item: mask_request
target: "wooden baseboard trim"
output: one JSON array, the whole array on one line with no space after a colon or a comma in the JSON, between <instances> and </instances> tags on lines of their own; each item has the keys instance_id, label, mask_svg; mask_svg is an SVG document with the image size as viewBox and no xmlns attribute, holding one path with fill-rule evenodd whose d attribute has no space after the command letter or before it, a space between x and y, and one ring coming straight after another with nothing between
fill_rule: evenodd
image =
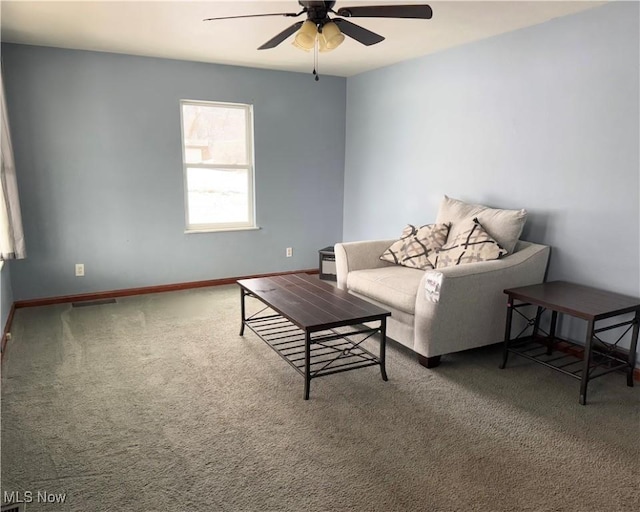
<instances>
[{"instance_id":1,"label":"wooden baseboard trim","mask_svg":"<svg viewBox=\"0 0 640 512\"><path fill-rule=\"evenodd\" d=\"M8 342L8 333L10 333L11 327L13 320L15 312L16 306L14 302L11 306L3 332L2 338L0 342L1 350L0 360L2 360L6 351L6 346Z\"/></svg>"},{"instance_id":2,"label":"wooden baseboard trim","mask_svg":"<svg viewBox=\"0 0 640 512\"><path fill-rule=\"evenodd\" d=\"M81 294L17 301L13 304L15 308L23 308L94 300L106 299L138 295L176 291L215 286L234 284L237 280L242 279L256 278L299 273L314 274L319 274L319 269L301 270L244 276L209 280L179 283L136 288L132 288Z\"/></svg>"},{"instance_id":3,"label":"wooden baseboard trim","mask_svg":"<svg viewBox=\"0 0 640 512\"><path fill-rule=\"evenodd\" d=\"M554 344L554 348L560 351L577 357L582 359L584 350L580 348L576 348L575 344L572 344L566 340L556 337L556 343ZM640 382L640 367L635 366L633 375L634 381ZM618 352L616 355L624 359L627 357L627 354L623 354L622 352ZM548 338L545 336L540 336L541 340L545 340Z\"/></svg>"}]
</instances>

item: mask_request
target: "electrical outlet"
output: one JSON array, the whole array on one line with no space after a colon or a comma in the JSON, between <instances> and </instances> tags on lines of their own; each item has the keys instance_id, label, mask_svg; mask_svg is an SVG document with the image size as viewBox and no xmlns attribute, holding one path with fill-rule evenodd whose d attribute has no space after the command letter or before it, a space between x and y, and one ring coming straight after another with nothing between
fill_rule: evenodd
<instances>
[{"instance_id":1,"label":"electrical outlet","mask_svg":"<svg viewBox=\"0 0 640 512\"><path fill-rule=\"evenodd\" d=\"M292 257L292 249L293 248L290 247L286 248L286 257Z\"/></svg>"},{"instance_id":2,"label":"electrical outlet","mask_svg":"<svg viewBox=\"0 0 640 512\"><path fill-rule=\"evenodd\" d=\"M76 264L75 265L75 276L80 277L84 276L85 275L85 271L84 264L78 263Z\"/></svg>"}]
</instances>

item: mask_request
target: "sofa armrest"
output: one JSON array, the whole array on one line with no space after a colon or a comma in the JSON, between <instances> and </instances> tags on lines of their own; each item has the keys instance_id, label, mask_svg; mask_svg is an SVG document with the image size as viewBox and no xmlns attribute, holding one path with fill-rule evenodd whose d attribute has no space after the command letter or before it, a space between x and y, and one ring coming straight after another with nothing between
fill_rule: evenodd
<instances>
[{"instance_id":1,"label":"sofa armrest","mask_svg":"<svg viewBox=\"0 0 640 512\"><path fill-rule=\"evenodd\" d=\"M518 251L500 260L467 264L433 271L427 271L423 278L416 298L415 339L414 350L428 358L500 341L503 337L507 298L504 292L505 288L524 286L543 282L551 248L543 245L521 242ZM425 289L426 280L432 272L441 273L440 290L437 299L428 298Z\"/></svg>"},{"instance_id":2,"label":"sofa armrest","mask_svg":"<svg viewBox=\"0 0 640 512\"><path fill-rule=\"evenodd\" d=\"M382 240L361 241L336 244L334 248L337 277L337 286L341 289L346 289L346 282L348 273L357 270L379 268L393 264L380 260L380 256L396 239Z\"/></svg>"},{"instance_id":3,"label":"sofa armrest","mask_svg":"<svg viewBox=\"0 0 640 512\"><path fill-rule=\"evenodd\" d=\"M539 259L544 261L544 271L550 254L550 247L538 244L527 242L520 242L520 250L501 259L483 262L478 262L449 267L439 270L444 276L452 278L457 278L474 275L486 276L489 280L492 273L503 273L510 269L515 272L526 272L532 265L536 267L535 262L540 263Z\"/></svg>"}]
</instances>

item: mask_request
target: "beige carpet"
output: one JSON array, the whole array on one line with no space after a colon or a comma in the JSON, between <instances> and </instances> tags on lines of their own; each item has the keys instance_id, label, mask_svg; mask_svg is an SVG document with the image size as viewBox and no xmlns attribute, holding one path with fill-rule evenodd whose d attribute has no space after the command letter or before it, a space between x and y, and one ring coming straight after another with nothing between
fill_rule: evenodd
<instances>
[{"instance_id":1,"label":"beige carpet","mask_svg":"<svg viewBox=\"0 0 640 512\"><path fill-rule=\"evenodd\" d=\"M28 511L406 511L631 511L640 507L640 386L627 388L623 374L611 374L590 383L588 406L578 405L578 381L515 357L505 370L499 370L500 346L448 356L434 371L422 368L408 352L392 343L388 349L388 382L383 382L376 367L333 375L312 381L310 401L302 400L303 379L251 332L239 338L239 290L234 286L117 299L117 304L78 308L62 305L17 310L2 373L2 492L66 493L65 504L29 504Z\"/></svg>"}]
</instances>

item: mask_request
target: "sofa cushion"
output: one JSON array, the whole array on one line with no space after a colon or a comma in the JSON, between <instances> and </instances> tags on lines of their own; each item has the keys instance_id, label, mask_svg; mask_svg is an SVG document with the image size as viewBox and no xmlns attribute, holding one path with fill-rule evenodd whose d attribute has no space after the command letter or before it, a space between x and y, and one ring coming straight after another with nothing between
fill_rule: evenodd
<instances>
[{"instance_id":1,"label":"sofa cushion","mask_svg":"<svg viewBox=\"0 0 640 512\"><path fill-rule=\"evenodd\" d=\"M450 224L431 224L418 227L408 224L404 229L399 240L395 242L384 252L379 259L411 268L424 269L430 269L432 266L427 257L441 248L446 242Z\"/></svg>"},{"instance_id":2,"label":"sofa cushion","mask_svg":"<svg viewBox=\"0 0 640 512\"><path fill-rule=\"evenodd\" d=\"M487 261L498 259L507 254L506 250L500 246L498 242L491 237L479 222L478 218L474 218L471 222L462 223L463 231L458 234L456 238L444 245L438 253L434 254L429 257L430 261L435 269L439 269L469 263Z\"/></svg>"},{"instance_id":3,"label":"sofa cushion","mask_svg":"<svg viewBox=\"0 0 640 512\"><path fill-rule=\"evenodd\" d=\"M348 289L362 296L367 297L409 314L414 314L416 298L421 280L424 275L424 271L396 265L381 268L360 270L349 272L347 279L347 285Z\"/></svg>"},{"instance_id":4,"label":"sofa cushion","mask_svg":"<svg viewBox=\"0 0 640 512\"><path fill-rule=\"evenodd\" d=\"M496 240L508 253L512 253L521 234L526 220L527 214L526 210L510 210L490 208L482 205L466 203L449 197L445 195L440 206L436 221L438 223L445 223L450 222L451 226L448 237L448 242L453 240L464 230L469 226L465 223L476 217L492 238Z\"/></svg>"}]
</instances>

